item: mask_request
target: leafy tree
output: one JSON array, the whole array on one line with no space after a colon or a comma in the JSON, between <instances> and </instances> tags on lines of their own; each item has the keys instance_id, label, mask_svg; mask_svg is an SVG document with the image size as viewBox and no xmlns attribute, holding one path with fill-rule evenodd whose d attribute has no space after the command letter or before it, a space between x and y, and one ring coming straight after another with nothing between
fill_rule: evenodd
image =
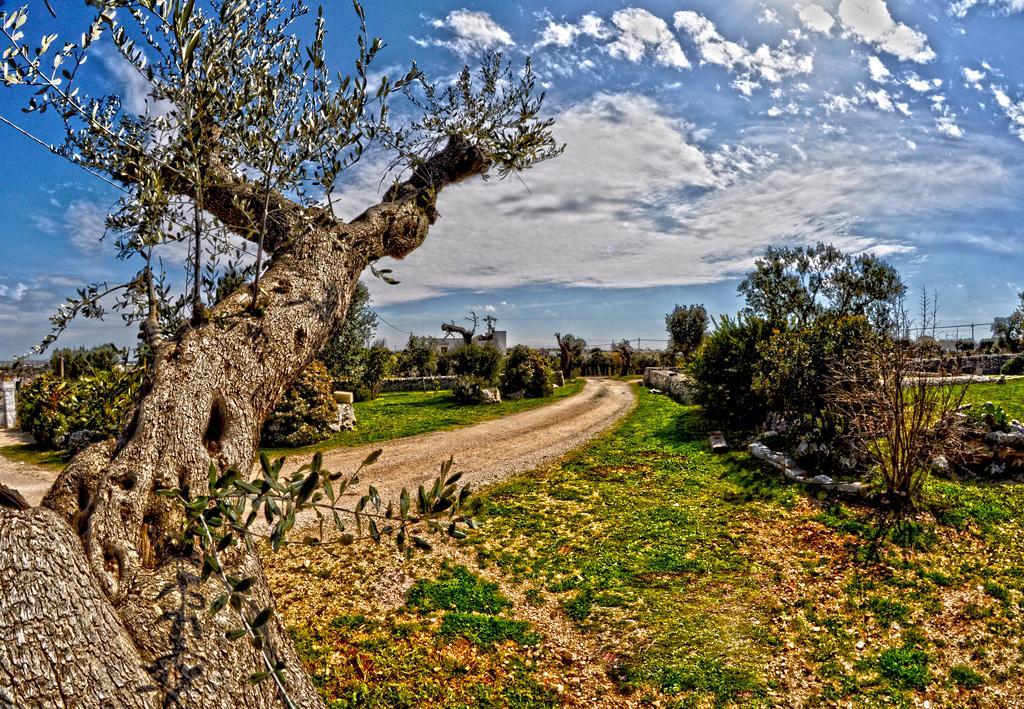
<instances>
[{"instance_id":1,"label":"leafy tree","mask_svg":"<svg viewBox=\"0 0 1024 709\"><path fill-rule=\"evenodd\" d=\"M560 362L559 366L565 377L571 377L573 372L581 363L586 346L586 341L571 334L563 336L559 333L555 333L555 338L560 350Z\"/></svg>"},{"instance_id":2,"label":"leafy tree","mask_svg":"<svg viewBox=\"0 0 1024 709\"><path fill-rule=\"evenodd\" d=\"M633 372L633 361L634 349L628 340L625 339L613 345L613 351L621 357L621 365L620 376L625 376Z\"/></svg>"},{"instance_id":3,"label":"leafy tree","mask_svg":"<svg viewBox=\"0 0 1024 709\"><path fill-rule=\"evenodd\" d=\"M598 348L591 348L588 353L584 365L584 372L590 375L606 375L610 373L612 368L612 360L608 353Z\"/></svg>"},{"instance_id":4,"label":"leafy tree","mask_svg":"<svg viewBox=\"0 0 1024 709\"><path fill-rule=\"evenodd\" d=\"M421 336L411 335L405 348L399 355L398 369L403 375L424 377L436 375L438 368L438 356L434 348L432 338Z\"/></svg>"},{"instance_id":5,"label":"leafy tree","mask_svg":"<svg viewBox=\"0 0 1024 709\"><path fill-rule=\"evenodd\" d=\"M372 346L367 352L364 371L361 383L369 389L371 399L375 399L380 393L381 387L386 377L390 375L395 363L395 356L382 340Z\"/></svg>"},{"instance_id":6,"label":"leafy tree","mask_svg":"<svg viewBox=\"0 0 1024 709\"><path fill-rule=\"evenodd\" d=\"M1007 316L996 317L991 329L993 334L997 339L999 346L1008 349L1012 352L1019 351L1024 334L1024 291L1018 294L1019 303L1017 308Z\"/></svg>"},{"instance_id":7,"label":"leafy tree","mask_svg":"<svg viewBox=\"0 0 1024 709\"><path fill-rule=\"evenodd\" d=\"M366 285L359 281L353 294L344 322L332 336L321 352L320 357L335 381L361 381L366 364L366 351L374 335L377 325L377 317L370 307L370 295Z\"/></svg>"},{"instance_id":8,"label":"leafy tree","mask_svg":"<svg viewBox=\"0 0 1024 709\"><path fill-rule=\"evenodd\" d=\"M666 328L670 337L669 349L673 355L689 359L697 350L704 338L708 327L708 314L703 304L694 304L687 306L676 305L672 312L666 315Z\"/></svg>"},{"instance_id":9,"label":"leafy tree","mask_svg":"<svg viewBox=\"0 0 1024 709\"><path fill-rule=\"evenodd\" d=\"M111 370L120 365L124 364L127 351L123 351L111 343L94 347L65 348L56 350L51 354L50 363L51 371L63 375L68 378L75 379L88 375Z\"/></svg>"},{"instance_id":10,"label":"leafy tree","mask_svg":"<svg viewBox=\"0 0 1024 709\"><path fill-rule=\"evenodd\" d=\"M382 41L368 35L360 4L354 70L340 77L329 65L323 14L310 17L302 0L93 0L89 24L65 38L53 35L52 19L24 8L0 12L0 31L6 44L3 84L25 94L29 121L41 113L64 126L64 140L53 152L112 184L121 196L107 222L113 244L135 274L124 282L87 284L55 314L47 346L76 316L101 317L111 309L138 325L153 362L145 393L121 441L90 446L71 461L39 508L0 511L0 577L16 580L0 594L0 626L23 629L28 645L0 636L4 656L40 671L9 677L4 690L17 704L60 705L62 687L75 687L82 705L176 704L191 706L321 705L273 608L271 593L254 551L252 523L258 512L271 530L271 546L278 548L300 514L358 521L359 537L419 544L416 527L458 508L445 464L436 488L411 503L406 494L387 523L379 496L363 496L356 508L339 505L337 486L355 481L324 470L318 461L293 475L281 475L281 464L261 461L261 477L247 479L262 426L277 400L342 325L364 268L391 282L379 258L402 258L418 248L439 216L437 202L449 185L487 174L512 175L560 153L528 63L521 71L495 55L436 88L414 69L394 78L377 74ZM339 178L372 146L392 157L395 178L382 199L351 221L338 218L334 197ZM151 110L139 116L115 95L89 95L89 58L102 46L149 86ZM254 260L253 279L215 302L207 293L221 257L243 258L241 243ZM188 287L173 293L159 264L182 250ZM42 582L22 566L45 552L48 572ZM392 120L391 104L400 94L411 101L400 126ZM25 624L27 606L43 611ZM210 612L195 606L199 598L211 600ZM462 535L448 520L437 528Z\"/></svg>"},{"instance_id":11,"label":"leafy tree","mask_svg":"<svg viewBox=\"0 0 1024 709\"><path fill-rule=\"evenodd\" d=\"M877 327L885 329L891 321L893 303L907 291L894 268L877 257L867 254L851 256L830 245L819 242L815 246L771 248L755 264L755 268L737 288L746 301L745 313L762 318L776 325L787 324L802 327L821 314L867 316Z\"/></svg>"}]
</instances>

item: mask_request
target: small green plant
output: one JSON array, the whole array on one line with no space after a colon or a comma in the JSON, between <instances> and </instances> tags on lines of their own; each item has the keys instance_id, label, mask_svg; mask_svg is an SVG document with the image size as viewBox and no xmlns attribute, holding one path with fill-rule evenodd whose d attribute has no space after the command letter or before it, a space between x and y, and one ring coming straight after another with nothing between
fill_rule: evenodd
<instances>
[{"instance_id":1,"label":"small green plant","mask_svg":"<svg viewBox=\"0 0 1024 709\"><path fill-rule=\"evenodd\" d=\"M419 580L410 589L407 604L410 608L424 612L438 610L472 612L495 614L510 606L511 602L499 592L496 584L483 580L463 566L450 566L445 564L437 580Z\"/></svg>"},{"instance_id":2,"label":"small green plant","mask_svg":"<svg viewBox=\"0 0 1024 709\"><path fill-rule=\"evenodd\" d=\"M927 653L912 646L905 645L898 648L891 648L883 652L878 659L880 669L883 676L896 685L908 689L925 689L931 681L931 674L928 667L929 657Z\"/></svg>"},{"instance_id":3,"label":"small green plant","mask_svg":"<svg viewBox=\"0 0 1024 709\"><path fill-rule=\"evenodd\" d=\"M880 623L887 624L894 622L904 623L909 616L910 609L906 605L890 599L878 597L875 597L868 600L867 605L869 609Z\"/></svg>"},{"instance_id":4,"label":"small green plant","mask_svg":"<svg viewBox=\"0 0 1024 709\"><path fill-rule=\"evenodd\" d=\"M984 685L985 681L984 676L974 670L970 667L965 665L956 665L951 668L949 678L958 686L970 690L976 689Z\"/></svg>"},{"instance_id":5,"label":"small green plant","mask_svg":"<svg viewBox=\"0 0 1024 709\"><path fill-rule=\"evenodd\" d=\"M524 621L512 620L478 613L450 612L445 614L438 632L443 637L461 636L480 646L487 647L503 642L510 641L523 645L533 645L539 642L540 636L530 629L530 624Z\"/></svg>"},{"instance_id":6,"label":"small green plant","mask_svg":"<svg viewBox=\"0 0 1024 709\"><path fill-rule=\"evenodd\" d=\"M590 615L594 602L592 589L586 588L580 590L570 599L563 604L564 612L571 618L579 622L584 621Z\"/></svg>"},{"instance_id":7,"label":"small green plant","mask_svg":"<svg viewBox=\"0 0 1024 709\"><path fill-rule=\"evenodd\" d=\"M972 406L967 412L967 422L971 427L988 431L999 431L1008 432L1010 427L1009 416L1002 406L989 401L977 406Z\"/></svg>"}]
</instances>

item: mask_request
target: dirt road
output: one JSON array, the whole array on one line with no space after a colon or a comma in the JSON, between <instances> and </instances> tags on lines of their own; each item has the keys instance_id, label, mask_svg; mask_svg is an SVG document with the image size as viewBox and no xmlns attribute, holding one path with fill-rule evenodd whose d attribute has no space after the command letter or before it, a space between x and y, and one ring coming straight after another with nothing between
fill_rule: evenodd
<instances>
[{"instance_id":1,"label":"dirt road","mask_svg":"<svg viewBox=\"0 0 1024 709\"><path fill-rule=\"evenodd\" d=\"M57 476L55 471L29 463L12 460L0 455L0 483L19 491L32 506L38 504ZM8 430L0 430L0 447L34 442L31 435L20 431Z\"/></svg>"},{"instance_id":2,"label":"dirt road","mask_svg":"<svg viewBox=\"0 0 1024 709\"><path fill-rule=\"evenodd\" d=\"M635 398L629 384L615 380L590 379L581 393L550 405L459 429L432 433L353 448L340 448L324 453L324 466L330 471L352 471L375 449L384 449L380 459L360 476L359 494L373 484L384 499L396 499L404 486L414 491L419 484L433 481L443 460L455 456L454 470L463 472L462 481L477 489L520 472L531 470L585 443L620 420L633 406ZM309 461L307 457L288 461L287 469L293 469Z\"/></svg>"},{"instance_id":3,"label":"dirt road","mask_svg":"<svg viewBox=\"0 0 1024 709\"><path fill-rule=\"evenodd\" d=\"M455 456L455 470L463 471L463 480L475 489L519 472L530 470L581 445L614 424L633 407L634 397L628 384L616 380L589 380L581 393L550 405L459 429L442 431L354 448L340 448L324 453L324 466L331 471L353 471L371 451L381 447L384 452L378 461L361 475L360 492L373 483L385 499L396 499L403 486L415 491L416 485L434 480L441 462ZM37 505L57 475L52 470L0 457L0 481L22 493L31 504ZM18 432L0 431L0 446L30 441ZM306 456L289 460L289 468L293 469L309 461Z\"/></svg>"}]
</instances>

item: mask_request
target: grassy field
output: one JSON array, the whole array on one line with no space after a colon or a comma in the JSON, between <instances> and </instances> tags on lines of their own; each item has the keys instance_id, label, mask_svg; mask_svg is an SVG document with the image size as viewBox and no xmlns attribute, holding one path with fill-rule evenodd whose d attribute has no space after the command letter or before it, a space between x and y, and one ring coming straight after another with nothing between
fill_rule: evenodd
<instances>
[{"instance_id":1,"label":"grassy field","mask_svg":"<svg viewBox=\"0 0 1024 709\"><path fill-rule=\"evenodd\" d=\"M584 380L575 378L559 388L549 397L511 401L504 401L499 404L468 406L457 403L452 397L450 391L386 393L371 401L355 403L357 426L354 430L341 432L329 439L313 446L293 449L266 449L269 455L300 455L339 447L354 446L465 426L540 407L578 393L583 388Z\"/></svg>"},{"instance_id":2,"label":"grassy field","mask_svg":"<svg viewBox=\"0 0 1024 709\"><path fill-rule=\"evenodd\" d=\"M932 481L926 509L912 519L893 522L870 509L818 498L755 467L746 454L710 455L698 411L638 388L639 405L619 427L564 460L486 491L480 520L483 530L459 549L474 573L515 586L521 600L502 607L496 618L526 622L538 612L559 615L596 647L595 655L627 706L775 706L982 707L1014 706L1024 692L1024 491L1015 485ZM325 697L341 706L541 706L571 700L550 690L570 683L570 669L550 660L551 639L529 624L512 631L486 630L506 639L485 646L445 629L445 614L416 608L413 594L390 587L396 598L382 606L380 585L352 594L335 589L354 589L388 551L379 547L327 558L322 551L270 562L272 580L305 563L322 579L291 593L281 579L283 615L305 638L301 647L311 672L320 671ZM426 581L452 577L430 556L406 566L404 572ZM361 677L348 660L333 670L321 661L361 653L372 672ZM337 632L351 614L365 618L367 630ZM474 618L477 637L493 622ZM365 693L357 703L345 699L355 690Z\"/></svg>"},{"instance_id":3,"label":"grassy field","mask_svg":"<svg viewBox=\"0 0 1024 709\"><path fill-rule=\"evenodd\" d=\"M993 384L976 384L969 387L965 400L968 403L980 404L989 401L1000 404L1007 413L1010 418L1024 421L1024 377L1007 378L1005 385Z\"/></svg>"},{"instance_id":4,"label":"grassy field","mask_svg":"<svg viewBox=\"0 0 1024 709\"><path fill-rule=\"evenodd\" d=\"M56 451L41 448L33 444L14 444L16 445L0 446L0 455L14 461L27 463L59 471L65 466L70 458L69 452L63 451Z\"/></svg>"}]
</instances>

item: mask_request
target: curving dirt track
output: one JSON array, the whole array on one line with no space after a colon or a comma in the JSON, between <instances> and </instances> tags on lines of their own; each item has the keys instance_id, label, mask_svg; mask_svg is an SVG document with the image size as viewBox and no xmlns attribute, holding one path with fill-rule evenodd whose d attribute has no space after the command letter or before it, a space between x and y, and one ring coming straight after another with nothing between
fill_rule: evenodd
<instances>
[{"instance_id":1,"label":"curving dirt track","mask_svg":"<svg viewBox=\"0 0 1024 709\"><path fill-rule=\"evenodd\" d=\"M55 471L29 463L12 460L0 455L0 483L16 490L22 494L30 504L37 505L48 490L58 475ZM0 447L4 446L31 443L33 440L30 434L11 430L0 430Z\"/></svg>"},{"instance_id":2,"label":"curving dirt track","mask_svg":"<svg viewBox=\"0 0 1024 709\"><path fill-rule=\"evenodd\" d=\"M381 458L360 475L360 483L350 495L356 496L374 484L383 499L397 499L404 486L414 491L419 484L432 482L437 475L440 464L451 456L455 459L454 471L463 472L462 481L477 489L520 472L531 470L587 442L617 422L633 408L635 397L629 384L619 381L589 378L582 392L553 404L454 430L442 431L352 448L340 448L324 453L324 468L333 471L353 471L373 450L384 449ZM309 460L296 458L287 462L286 470L293 470Z\"/></svg>"},{"instance_id":3,"label":"curving dirt track","mask_svg":"<svg viewBox=\"0 0 1024 709\"><path fill-rule=\"evenodd\" d=\"M432 481L442 461L454 455L456 471L463 471L463 481L476 489L519 472L530 470L583 444L614 424L632 408L635 398L628 384L614 380L589 379L581 393L550 405L455 430L442 431L352 448L340 448L324 453L324 466L331 471L354 471L371 451L381 447L384 451L379 460L361 475L360 492L373 483L385 499L396 499L403 486L413 490L420 484ZM38 504L56 477L56 472L30 464L12 461L0 455L0 482L21 492L31 505ZM0 431L0 445L25 442L24 434ZM287 470L297 468L309 459L297 457L288 461Z\"/></svg>"}]
</instances>

